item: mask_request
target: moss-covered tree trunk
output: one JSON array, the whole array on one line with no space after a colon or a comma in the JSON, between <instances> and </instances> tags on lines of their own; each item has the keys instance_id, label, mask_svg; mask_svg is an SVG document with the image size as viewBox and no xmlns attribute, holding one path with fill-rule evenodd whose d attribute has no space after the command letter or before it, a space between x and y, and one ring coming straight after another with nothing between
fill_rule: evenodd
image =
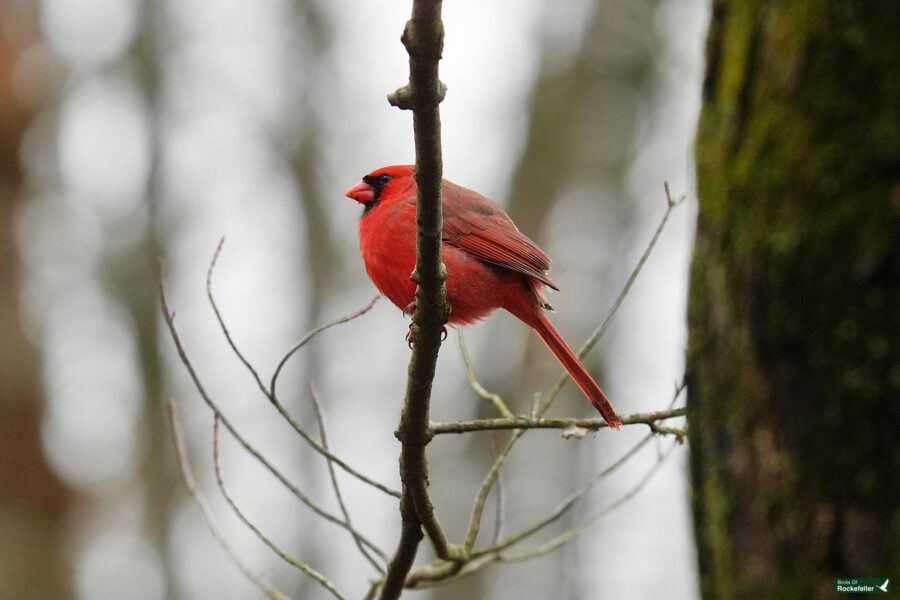
<instances>
[{"instance_id":1,"label":"moss-covered tree trunk","mask_svg":"<svg viewBox=\"0 0 900 600\"><path fill-rule=\"evenodd\" d=\"M832 598L834 576L884 577L900 575L900 79L900 1L858 2L850 0L716 0L708 43L708 68L697 146L700 211L691 282L688 372L693 503L703 593L705 598Z\"/></svg>"}]
</instances>

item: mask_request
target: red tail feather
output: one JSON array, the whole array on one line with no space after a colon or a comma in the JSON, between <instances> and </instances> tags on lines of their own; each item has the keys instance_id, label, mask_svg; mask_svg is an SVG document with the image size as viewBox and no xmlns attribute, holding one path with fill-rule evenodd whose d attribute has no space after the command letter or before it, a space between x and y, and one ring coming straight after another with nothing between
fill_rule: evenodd
<instances>
[{"instance_id":1,"label":"red tail feather","mask_svg":"<svg viewBox=\"0 0 900 600\"><path fill-rule=\"evenodd\" d=\"M586 396L610 426L615 429L619 429L621 425L621 420L607 397L560 335L548 320L542 312L536 311L536 318L531 325Z\"/></svg>"}]
</instances>

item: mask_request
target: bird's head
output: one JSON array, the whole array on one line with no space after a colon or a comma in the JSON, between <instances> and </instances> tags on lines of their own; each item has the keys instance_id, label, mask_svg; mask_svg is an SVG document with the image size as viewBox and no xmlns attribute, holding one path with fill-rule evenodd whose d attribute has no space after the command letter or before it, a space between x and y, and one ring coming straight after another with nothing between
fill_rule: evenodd
<instances>
[{"instance_id":1,"label":"bird's head","mask_svg":"<svg viewBox=\"0 0 900 600\"><path fill-rule=\"evenodd\" d=\"M385 197L395 197L399 194L415 184L413 165L396 165L377 169L363 177L361 182L346 192L346 196L364 205L366 213Z\"/></svg>"}]
</instances>

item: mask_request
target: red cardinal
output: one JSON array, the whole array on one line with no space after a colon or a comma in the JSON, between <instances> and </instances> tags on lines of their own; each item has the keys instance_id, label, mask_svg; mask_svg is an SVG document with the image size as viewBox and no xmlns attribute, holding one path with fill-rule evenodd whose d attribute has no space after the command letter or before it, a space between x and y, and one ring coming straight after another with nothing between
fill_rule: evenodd
<instances>
[{"instance_id":1,"label":"red cardinal","mask_svg":"<svg viewBox=\"0 0 900 600\"><path fill-rule=\"evenodd\" d=\"M618 429L622 422L604 393L543 313L549 308L543 288L559 289L547 275L551 258L518 229L500 206L476 192L444 180L442 184L443 212L442 259L447 271L446 290L451 309L449 325L466 325L485 317L498 308L503 308L534 329L573 379L611 427ZM416 259L416 187L413 165L383 167L363 177L362 181L345 194L365 206L359 225L360 246L367 273L380 291L405 312L413 305L416 285L410 278Z\"/></svg>"}]
</instances>

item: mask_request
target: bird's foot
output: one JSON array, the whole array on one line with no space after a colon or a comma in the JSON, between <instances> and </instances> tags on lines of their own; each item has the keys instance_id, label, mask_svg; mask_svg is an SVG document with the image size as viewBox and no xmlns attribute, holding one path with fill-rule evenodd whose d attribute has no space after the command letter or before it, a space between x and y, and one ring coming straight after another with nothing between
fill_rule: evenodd
<instances>
[{"instance_id":1,"label":"bird's foot","mask_svg":"<svg viewBox=\"0 0 900 600\"><path fill-rule=\"evenodd\" d=\"M416 337L416 333L418 326L413 322L411 322L408 331L406 335L406 340L410 349L412 349L415 343ZM448 336L448 331L446 326L441 326L441 342L445 341Z\"/></svg>"}]
</instances>

